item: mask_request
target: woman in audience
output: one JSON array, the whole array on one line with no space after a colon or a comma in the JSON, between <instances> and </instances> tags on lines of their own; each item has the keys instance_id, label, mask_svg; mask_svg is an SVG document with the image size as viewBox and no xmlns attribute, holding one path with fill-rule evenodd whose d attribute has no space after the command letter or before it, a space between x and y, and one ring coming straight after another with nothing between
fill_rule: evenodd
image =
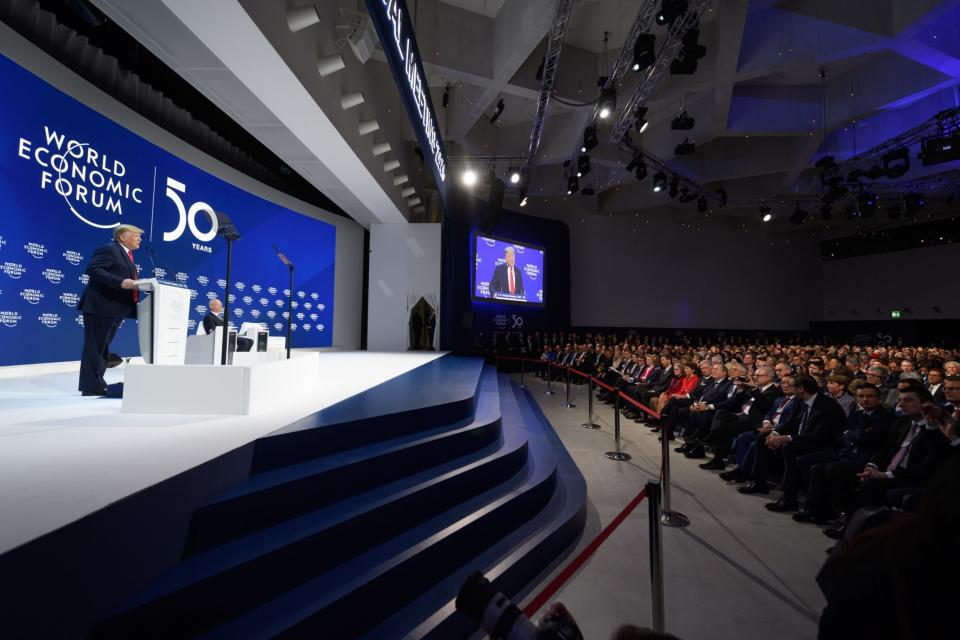
<instances>
[{"instance_id":1,"label":"woman in audience","mask_svg":"<svg viewBox=\"0 0 960 640\"><path fill-rule=\"evenodd\" d=\"M682 370L682 375L675 376L666 390L657 397L652 399L650 407L656 412L665 407L667 402L675 397L683 397L689 394L697 385L699 381L699 377L697 374L697 366L691 361L687 360L675 365L675 369Z\"/></svg>"},{"instance_id":2,"label":"woman in audience","mask_svg":"<svg viewBox=\"0 0 960 640\"><path fill-rule=\"evenodd\" d=\"M833 374L827 377L826 388L827 386L827 394L834 400L839 403L848 417L851 415L856 406L855 398L848 392L848 386L850 383L850 378L844 375Z\"/></svg>"}]
</instances>

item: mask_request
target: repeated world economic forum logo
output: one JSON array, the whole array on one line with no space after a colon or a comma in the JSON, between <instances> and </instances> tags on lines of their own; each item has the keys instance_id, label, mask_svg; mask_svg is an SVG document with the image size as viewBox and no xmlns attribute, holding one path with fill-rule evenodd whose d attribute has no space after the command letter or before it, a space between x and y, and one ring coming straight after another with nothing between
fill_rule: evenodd
<instances>
[{"instance_id":1,"label":"repeated world economic forum logo","mask_svg":"<svg viewBox=\"0 0 960 640\"><path fill-rule=\"evenodd\" d=\"M27 302L35 305L40 303L46 295L41 290L32 288L26 288L21 291L20 296Z\"/></svg>"},{"instance_id":2,"label":"repeated world economic forum logo","mask_svg":"<svg viewBox=\"0 0 960 640\"><path fill-rule=\"evenodd\" d=\"M56 313L42 313L38 318L39 322L44 326L50 328L56 328L60 323L62 319L60 315Z\"/></svg>"},{"instance_id":3,"label":"repeated world economic forum logo","mask_svg":"<svg viewBox=\"0 0 960 640\"><path fill-rule=\"evenodd\" d=\"M123 215L124 206L130 203L143 204L143 186L128 180L126 165L102 149L95 148L90 143L70 138L68 132L44 125L42 134L35 138L21 137L18 142L18 157L37 166L39 173L39 190L46 192L52 192L63 201L65 208L84 224L101 229L109 229L118 226Z\"/></svg>"},{"instance_id":4,"label":"repeated world economic forum logo","mask_svg":"<svg viewBox=\"0 0 960 640\"><path fill-rule=\"evenodd\" d=\"M27 271L26 267L22 263L10 262L4 262L0 268L6 275L13 279L20 279Z\"/></svg>"},{"instance_id":5,"label":"repeated world economic forum logo","mask_svg":"<svg viewBox=\"0 0 960 640\"><path fill-rule=\"evenodd\" d=\"M530 280L536 281L540 275L540 268L537 264L533 263L527 263L524 267L524 272Z\"/></svg>"},{"instance_id":6,"label":"repeated world economic forum logo","mask_svg":"<svg viewBox=\"0 0 960 640\"><path fill-rule=\"evenodd\" d=\"M22 319L22 315L19 312L10 310L0 310L0 322L4 327L15 328Z\"/></svg>"},{"instance_id":7,"label":"repeated world economic forum logo","mask_svg":"<svg viewBox=\"0 0 960 640\"><path fill-rule=\"evenodd\" d=\"M483 237L482 239L485 244L490 247L495 247L496 245L496 240L495 240L491 238Z\"/></svg>"},{"instance_id":8,"label":"repeated world economic forum logo","mask_svg":"<svg viewBox=\"0 0 960 640\"><path fill-rule=\"evenodd\" d=\"M27 242L23 247L25 251L35 259L41 259L45 257L48 251L47 247L44 244L35 242Z\"/></svg>"},{"instance_id":9,"label":"repeated world economic forum logo","mask_svg":"<svg viewBox=\"0 0 960 640\"><path fill-rule=\"evenodd\" d=\"M76 308L79 302L79 295L75 293L71 292L63 292L59 297L60 301L67 306L72 308Z\"/></svg>"},{"instance_id":10,"label":"repeated world economic forum logo","mask_svg":"<svg viewBox=\"0 0 960 640\"><path fill-rule=\"evenodd\" d=\"M209 279L207 276L203 275L197 275L196 279L199 285L204 286L205 286L209 283Z\"/></svg>"},{"instance_id":11,"label":"repeated world economic forum logo","mask_svg":"<svg viewBox=\"0 0 960 640\"><path fill-rule=\"evenodd\" d=\"M65 250L62 255L66 261L70 264L74 266L78 266L83 260L83 255L79 251L71 250Z\"/></svg>"},{"instance_id":12,"label":"repeated world economic forum logo","mask_svg":"<svg viewBox=\"0 0 960 640\"><path fill-rule=\"evenodd\" d=\"M64 276L63 272L57 269L51 268L47 268L42 272L42 276L52 284L58 284L62 282Z\"/></svg>"},{"instance_id":13,"label":"repeated world economic forum logo","mask_svg":"<svg viewBox=\"0 0 960 640\"><path fill-rule=\"evenodd\" d=\"M3 236L1 234L0 236L0 250L4 249L3 248L7 243L7 242Z\"/></svg>"}]
</instances>

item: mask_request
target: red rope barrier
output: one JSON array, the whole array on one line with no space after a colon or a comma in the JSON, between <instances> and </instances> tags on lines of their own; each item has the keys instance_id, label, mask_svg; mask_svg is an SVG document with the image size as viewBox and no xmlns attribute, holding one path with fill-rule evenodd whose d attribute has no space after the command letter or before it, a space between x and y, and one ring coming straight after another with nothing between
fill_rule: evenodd
<instances>
[{"instance_id":1,"label":"red rope barrier","mask_svg":"<svg viewBox=\"0 0 960 640\"><path fill-rule=\"evenodd\" d=\"M570 372L584 378L591 378L590 374L584 373L571 367L569 367Z\"/></svg>"},{"instance_id":2,"label":"red rope barrier","mask_svg":"<svg viewBox=\"0 0 960 640\"><path fill-rule=\"evenodd\" d=\"M627 401L634 406L639 409L658 419L660 418L660 413L655 411L639 402L630 396L621 391L619 393L620 397Z\"/></svg>"},{"instance_id":3,"label":"red rope barrier","mask_svg":"<svg viewBox=\"0 0 960 640\"><path fill-rule=\"evenodd\" d=\"M594 383L598 386L608 391L613 392L617 391L611 386L606 384L600 380L593 376Z\"/></svg>"},{"instance_id":4,"label":"red rope barrier","mask_svg":"<svg viewBox=\"0 0 960 640\"><path fill-rule=\"evenodd\" d=\"M593 540L538 594L527 605L524 609L524 613L527 617L532 619L533 615L569 580L596 551L599 547L612 533L646 497L646 489L644 489L605 527L597 537Z\"/></svg>"}]
</instances>

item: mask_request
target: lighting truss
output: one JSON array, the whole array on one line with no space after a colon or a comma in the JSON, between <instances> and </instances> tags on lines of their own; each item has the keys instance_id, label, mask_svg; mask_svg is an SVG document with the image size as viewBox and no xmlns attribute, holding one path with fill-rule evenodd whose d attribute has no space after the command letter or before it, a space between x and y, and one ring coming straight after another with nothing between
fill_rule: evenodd
<instances>
[{"instance_id":1,"label":"lighting truss","mask_svg":"<svg viewBox=\"0 0 960 640\"><path fill-rule=\"evenodd\" d=\"M953 107L940 112L923 123L860 154L844 161L825 168L823 172L823 177L844 176L856 169L866 169L875 164L880 164L887 153L903 148L909 149L914 146L919 144L922 139L960 131L960 107Z\"/></svg>"},{"instance_id":2,"label":"lighting truss","mask_svg":"<svg viewBox=\"0 0 960 640\"><path fill-rule=\"evenodd\" d=\"M540 84L536 112L534 116L527 157L522 175L528 173L535 159L540 147L545 124L547 111L556 80L560 55L570 17L573 4L573 0L557 0L553 23L548 36L547 45L547 51L544 61L542 78Z\"/></svg>"},{"instance_id":3,"label":"lighting truss","mask_svg":"<svg viewBox=\"0 0 960 640\"><path fill-rule=\"evenodd\" d=\"M640 148L631 142L621 141L620 148L628 151L643 158L649 171L659 171L679 179L678 187L696 194L697 198L701 197L706 199L708 203L720 205L720 200L713 192L699 183L684 175L665 161L647 150Z\"/></svg>"},{"instance_id":4,"label":"lighting truss","mask_svg":"<svg viewBox=\"0 0 960 640\"><path fill-rule=\"evenodd\" d=\"M611 130L611 142L618 144L623 140L634 122L637 109L644 106L663 76L667 73L670 63L677 55L683 46L683 38L690 29L699 25L701 16L709 9L712 0L691 0L685 14L673 22L658 53L656 62L642 74L641 81L630 98L625 104L620 116ZM658 1L647 5L659 5ZM632 43L629 51L632 56ZM641 11L647 7L645 4Z\"/></svg>"}]
</instances>

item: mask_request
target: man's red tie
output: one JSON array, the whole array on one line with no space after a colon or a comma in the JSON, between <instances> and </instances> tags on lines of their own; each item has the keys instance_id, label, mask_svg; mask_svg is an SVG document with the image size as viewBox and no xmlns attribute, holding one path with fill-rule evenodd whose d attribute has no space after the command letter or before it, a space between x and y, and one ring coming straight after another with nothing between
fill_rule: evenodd
<instances>
[{"instance_id":1,"label":"man's red tie","mask_svg":"<svg viewBox=\"0 0 960 640\"><path fill-rule=\"evenodd\" d=\"M133 278L134 280L138 279L138 273L136 265L131 251L128 248L127 254L132 266L134 276ZM138 290L135 286L132 290L133 298L134 302L138 302Z\"/></svg>"},{"instance_id":2,"label":"man's red tie","mask_svg":"<svg viewBox=\"0 0 960 640\"><path fill-rule=\"evenodd\" d=\"M509 291L510 294L515 294L515 286L513 270L511 267L508 267L508 271Z\"/></svg>"}]
</instances>

